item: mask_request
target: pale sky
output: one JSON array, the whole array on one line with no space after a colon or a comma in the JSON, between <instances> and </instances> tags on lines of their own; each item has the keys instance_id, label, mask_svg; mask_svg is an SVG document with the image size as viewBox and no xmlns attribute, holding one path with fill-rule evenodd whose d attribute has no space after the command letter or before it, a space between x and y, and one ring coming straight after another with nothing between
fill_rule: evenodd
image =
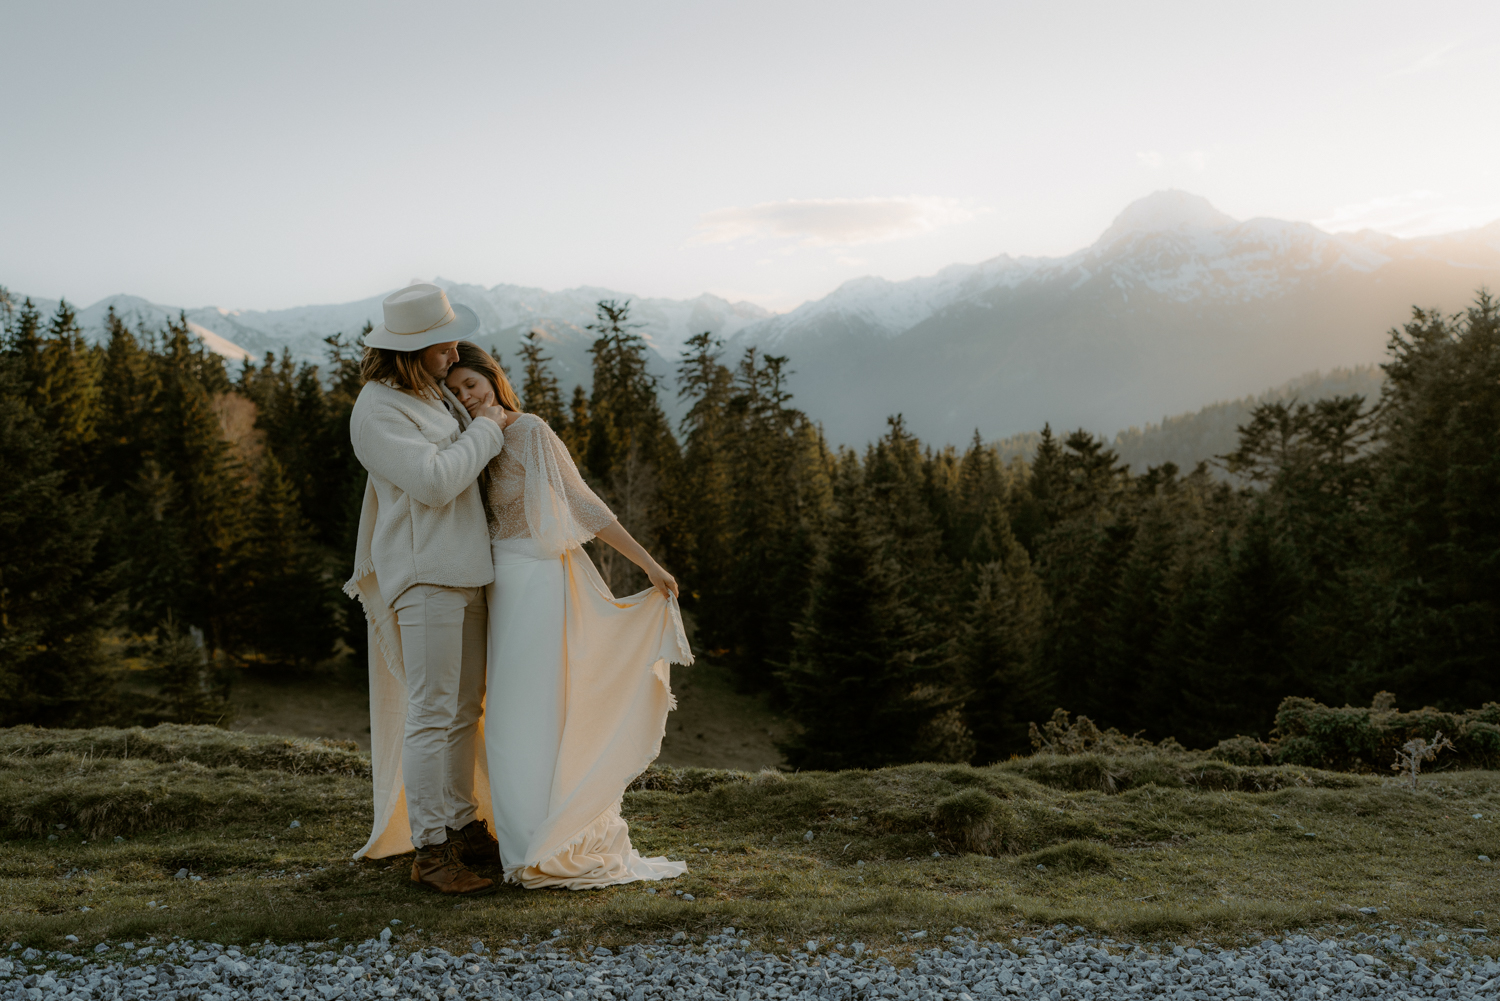
<instances>
[{"instance_id":1,"label":"pale sky","mask_svg":"<svg viewBox=\"0 0 1500 1001\"><path fill-rule=\"evenodd\" d=\"M1500 3L1488 2L904 2L382 3L317 0L242 3L0 0L0 283L17 292L87 303L123 291L171 305L263 309L361 299L418 277L560 289L588 284L646 296L688 297L707 291L783 311L867 273L897 280L1001 254L1059 256L1091 243L1128 202L1164 187L1191 190L1237 218L1267 216L1411 235L1465 228L1500 218Z\"/></svg>"}]
</instances>

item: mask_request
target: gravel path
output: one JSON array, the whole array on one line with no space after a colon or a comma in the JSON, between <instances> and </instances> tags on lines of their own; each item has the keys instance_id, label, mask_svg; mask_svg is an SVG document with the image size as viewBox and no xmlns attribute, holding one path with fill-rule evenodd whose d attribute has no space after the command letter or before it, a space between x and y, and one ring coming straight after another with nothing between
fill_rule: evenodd
<instances>
[{"instance_id":1,"label":"gravel path","mask_svg":"<svg viewBox=\"0 0 1500 1001\"><path fill-rule=\"evenodd\" d=\"M389 933L357 945L227 947L190 942L101 944L82 956L10 946L0 963L0 1000L79 999L307 999L317 1001L400 998L442 1001L453 998L527 999L531 1001L637 1001L700 998L731 1001L759 999L933 999L977 1001L992 998L1084 999L1357 998L1500 998L1500 963L1469 949L1490 941L1475 928L1453 943L1435 931L1317 938L1299 933L1241 948L1145 946L1088 936L1082 929L1056 928L1002 942L978 941L959 928L899 968L856 943L808 942L785 957L755 951L730 928L696 943L679 933L672 942L631 946L616 953L597 947L586 960L560 935L549 942L487 952L480 943L462 957L434 948L404 954ZM1414 958L1411 948L1429 941L1443 952L1429 965ZM926 934L911 934L919 948Z\"/></svg>"}]
</instances>

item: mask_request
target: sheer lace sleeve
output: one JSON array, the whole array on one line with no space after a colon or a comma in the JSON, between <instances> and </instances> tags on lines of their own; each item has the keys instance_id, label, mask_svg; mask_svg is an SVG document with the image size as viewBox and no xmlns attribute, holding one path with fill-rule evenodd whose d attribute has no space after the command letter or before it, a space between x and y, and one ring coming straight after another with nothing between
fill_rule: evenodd
<instances>
[{"instance_id":1,"label":"sheer lace sleeve","mask_svg":"<svg viewBox=\"0 0 1500 1001\"><path fill-rule=\"evenodd\" d=\"M596 532L612 523L616 517L584 482L565 445L542 419L528 413L517 419L511 427L520 431L520 455L525 474L524 505L526 520L531 537L537 540L546 552L560 554L593 538ZM514 442L508 439L507 445L514 448Z\"/></svg>"}]
</instances>

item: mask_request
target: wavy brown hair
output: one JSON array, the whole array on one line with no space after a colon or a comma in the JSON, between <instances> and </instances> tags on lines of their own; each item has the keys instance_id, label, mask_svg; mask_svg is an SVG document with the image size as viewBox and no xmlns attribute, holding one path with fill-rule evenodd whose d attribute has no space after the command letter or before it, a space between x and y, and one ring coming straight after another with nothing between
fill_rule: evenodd
<instances>
[{"instance_id":1,"label":"wavy brown hair","mask_svg":"<svg viewBox=\"0 0 1500 1001\"><path fill-rule=\"evenodd\" d=\"M377 381L405 389L427 398L441 399L441 393L434 380L422 365L420 351L401 351L383 348L367 347L361 362L360 375L365 382Z\"/></svg>"},{"instance_id":2,"label":"wavy brown hair","mask_svg":"<svg viewBox=\"0 0 1500 1001\"><path fill-rule=\"evenodd\" d=\"M457 345L458 361L454 363L453 368L467 368L486 377L491 384L498 404L505 409L515 412L521 412L519 399L507 377L498 362L487 352L474 343L460 340Z\"/></svg>"}]
</instances>

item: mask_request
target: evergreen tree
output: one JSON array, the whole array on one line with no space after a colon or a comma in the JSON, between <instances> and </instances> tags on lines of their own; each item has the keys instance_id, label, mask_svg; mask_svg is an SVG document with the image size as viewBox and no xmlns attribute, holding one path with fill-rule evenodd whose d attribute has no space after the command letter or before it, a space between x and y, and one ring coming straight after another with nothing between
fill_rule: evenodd
<instances>
[{"instance_id":1,"label":"evergreen tree","mask_svg":"<svg viewBox=\"0 0 1500 1001\"><path fill-rule=\"evenodd\" d=\"M726 584L733 559L729 513L730 489L728 406L734 377L721 362L722 342L706 331L689 339L687 351L677 366L678 396L690 406L680 425L684 453L673 490L680 498L681 523L673 565L680 567L684 606L697 613L699 643L722 657L738 644L733 630L735 593Z\"/></svg>"},{"instance_id":2,"label":"evergreen tree","mask_svg":"<svg viewBox=\"0 0 1500 1001\"><path fill-rule=\"evenodd\" d=\"M96 480L110 498L117 498L136 477L146 459L159 447L162 434L162 368L153 357L151 352L121 320L111 306L106 319L107 340L104 352L100 383L100 411L97 458L94 469Z\"/></svg>"},{"instance_id":3,"label":"evergreen tree","mask_svg":"<svg viewBox=\"0 0 1500 1001\"><path fill-rule=\"evenodd\" d=\"M146 649L145 661L150 665L146 677L157 685L157 697L144 714L151 723L220 724L232 717L232 707L227 698L229 687L227 675L219 658L211 657L205 648L202 635L179 630L170 618L160 626Z\"/></svg>"},{"instance_id":4,"label":"evergreen tree","mask_svg":"<svg viewBox=\"0 0 1500 1001\"><path fill-rule=\"evenodd\" d=\"M940 622L958 583L952 563L945 561L942 527L934 510L938 505L932 487L932 456L924 457L921 443L906 428L902 416L890 417L888 433L871 446L866 456L865 497L872 528L883 538L887 554L902 571L906 596L929 617Z\"/></svg>"},{"instance_id":5,"label":"evergreen tree","mask_svg":"<svg viewBox=\"0 0 1500 1001\"><path fill-rule=\"evenodd\" d=\"M717 578L725 600L717 607L732 666L744 687L757 690L775 685L775 670L788 662L793 645L793 626L805 609L810 566L828 499L829 456L820 432L791 403L785 384L785 357L761 355L749 348L734 371L730 397L725 408L726 545L731 557Z\"/></svg>"},{"instance_id":6,"label":"evergreen tree","mask_svg":"<svg viewBox=\"0 0 1500 1001\"><path fill-rule=\"evenodd\" d=\"M569 405L568 420L565 433L557 431L582 469L582 459L586 454L591 430L588 394L580 384L575 386Z\"/></svg>"},{"instance_id":7,"label":"evergreen tree","mask_svg":"<svg viewBox=\"0 0 1500 1001\"><path fill-rule=\"evenodd\" d=\"M1297 617L1307 594L1293 555L1276 531L1275 520L1262 499L1247 519L1243 531L1222 537L1220 558L1201 568L1172 609L1172 621L1159 645L1159 654L1150 660L1158 669L1145 680L1146 697L1161 713L1147 729L1152 737L1173 736L1189 747L1211 747L1220 739L1237 734L1268 735L1277 704L1291 692L1313 693L1318 680L1299 671Z\"/></svg>"},{"instance_id":8,"label":"evergreen tree","mask_svg":"<svg viewBox=\"0 0 1500 1001\"><path fill-rule=\"evenodd\" d=\"M330 600L333 606L341 610L342 638L352 651L355 664L364 665L368 656L368 636L366 620L360 603L342 593L342 583L347 578L357 541L357 533L368 475L353 450L349 427L353 406L363 385L361 366L365 338L374 327L367 321L357 338L348 344L340 334L325 339L329 347L328 428L328 476L340 486L335 506L311 518L318 537L329 547L325 577L333 593Z\"/></svg>"},{"instance_id":9,"label":"evergreen tree","mask_svg":"<svg viewBox=\"0 0 1500 1001\"><path fill-rule=\"evenodd\" d=\"M9 350L0 355L0 726L28 723L50 726L90 725L109 712L112 702L110 671L115 662L104 642L115 616L111 574L97 567L94 550L103 528L93 491L80 488L55 464L61 435L49 431L28 404L27 362Z\"/></svg>"},{"instance_id":10,"label":"evergreen tree","mask_svg":"<svg viewBox=\"0 0 1500 1001\"><path fill-rule=\"evenodd\" d=\"M977 567L975 595L968 607L961 644L961 660L968 690L962 713L976 744L974 763L987 764L1027 750L1029 722L1049 717L1055 705L1051 681L1040 664L1047 596L1026 552L1012 534L998 499L991 501L990 516L978 534L983 537L975 549L994 552L994 558Z\"/></svg>"},{"instance_id":11,"label":"evergreen tree","mask_svg":"<svg viewBox=\"0 0 1500 1001\"><path fill-rule=\"evenodd\" d=\"M956 563L962 561L973 547L976 535L991 516L991 509L997 502L1003 506L1009 499L1010 490L1005 472L996 449L985 444L976 428L971 444L957 465L950 525L946 534L949 559ZM1006 528L1010 529L1010 519L1006 516Z\"/></svg>"},{"instance_id":12,"label":"evergreen tree","mask_svg":"<svg viewBox=\"0 0 1500 1001\"><path fill-rule=\"evenodd\" d=\"M1008 508L1012 528L1018 539L1033 557L1037 556L1039 539L1058 520L1057 496L1061 490L1064 476L1062 450L1051 430L1050 424L1045 424L1041 433L1033 459L1021 477L1023 489L1013 491Z\"/></svg>"},{"instance_id":13,"label":"evergreen tree","mask_svg":"<svg viewBox=\"0 0 1500 1001\"><path fill-rule=\"evenodd\" d=\"M26 403L54 438L57 467L80 482L90 482L90 468L99 415L100 370L98 353L86 343L72 307L63 299L45 330L41 327L39 314L28 298L20 312L19 323L10 339L11 351L21 364L20 376Z\"/></svg>"},{"instance_id":14,"label":"evergreen tree","mask_svg":"<svg viewBox=\"0 0 1500 1001\"><path fill-rule=\"evenodd\" d=\"M258 478L259 487L245 536L238 550L233 581L240 594L234 603L237 646L254 650L275 662L294 663L320 660L329 654L338 629L330 607L331 596L309 526L303 517L295 490L274 454L265 455Z\"/></svg>"},{"instance_id":15,"label":"evergreen tree","mask_svg":"<svg viewBox=\"0 0 1500 1001\"><path fill-rule=\"evenodd\" d=\"M670 535L673 530L671 498L662 496L661 485L670 476L677 457L676 447L657 396L657 379L646 369L648 347L628 318L628 305L609 300L598 303L598 322L588 327L599 335L590 350L593 358L593 388L588 400L587 433L582 455L584 473L632 536L648 548L671 548ZM602 576L618 594L645 587L644 573L610 547L597 544L593 548Z\"/></svg>"},{"instance_id":16,"label":"evergreen tree","mask_svg":"<svg viewBox=\"0 0 1500 1001\"><path fill-rule=\"evenodd\" d=\"M549 366L550 358L544 355L538 331L532 330L524 337L521 350L524 366L524 380L521 392L524 410L543 418L561 438L568 429L568 422L558 383Z\"/></svg>"},{"instance_id":17,"label":"evergreen tree","mask_svg":"<svg viewBox=\"0 0 1500 1001\"><path fill-rule=\"evenodd\" d=\"M188 336L185 322L171 326L159 363L164 366L164 439L155 459L161 471L153 476L150 488L184 549L186 578L154 582L149 576L137 585L164 584L166 591L147 595L133 588L132 598L150 608L157 623L173 615L182 622L202 627L212 650L224 649L229 638L228 621L233 612L231 569L234 554L244 530L244 512L250 497L214 410L213 395L230 389L222 364Z\"/></svg>"},{"instance_id":18,"label":"evergreen tree","mask_svg":"<svg viewBox=\"0 0 1500 1001\"><path fill-rule=\"evenodd\" d=\"M780 746L792 767L813 769L872 768L930 758L933 725L955 708L955 700L939 682L947 662L944 643L902 598L899 574L864 521L857 462L847 455L840 470L840 498L814 564L808 607L796 630L791 663L779 673L790 713L802 730Z\"/></svg>"},{"instance_id":19,"label":"evergreen tree","mask_svg":"<svg viewBox=\"0 0 1500 1001\"><path fill-rule=\"evenodd\" d=\"M1100 441L1082 430L1069 435L1045 472L1037 471L1032 483L1046 494L1041 505L1051 526L1034 541L1036 564L1050 596L1050 618L1044 652L1044 668L1055 677L1059 702L1096 718L1109 718L1115 708L1104 693L1107 672L1103 657L1108 610L1116 600L1121 568L1133 545L1135 526L1125 502L1130 473Z\"/></svg>"},{"instance_id":20,"label":"evergreen tree","mask_svg":"<svg viewBox=\"0 0 1500 1001\"><path fill-rule=\"evenodd\" d=\"M1483 291L1466 313L1449 318L1419 309L1402 331L1392 332L1378 427L1384 447L1369 461L1378 479L1372 492L1373 552L1358 580L1358 596L1351 602L1360 635L1369 637L1367 666L1358 673L1362 694L1384 686L1403 699L1430 701L1445 708L1471 707L1500 697L1500 520L1500 303Z\"/></svg>"}]
</instances>

